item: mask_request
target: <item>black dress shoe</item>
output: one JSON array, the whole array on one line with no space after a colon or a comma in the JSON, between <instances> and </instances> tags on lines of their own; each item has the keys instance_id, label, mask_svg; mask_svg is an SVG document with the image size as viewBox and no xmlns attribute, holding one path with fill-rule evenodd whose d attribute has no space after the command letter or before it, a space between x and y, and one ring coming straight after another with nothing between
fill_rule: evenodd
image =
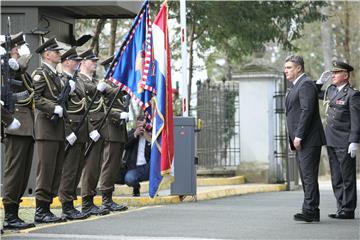
<instances>
[{"instance_id":1,"label":"black dress shoe","mask_svg":"<svg viewBox=\"0 0 360 240\"><path fill-rule=\"evenodd\" d=\"M340 219L354 219L354 212L352 211L346 211L342 210L334 214L331 214L327 215L331 218Z\"/></svg>"},{"instance_id":2,"label":"black dress shoe","mask_svg":"<svg viewBox=\"0 0 360 240\"><path fill-rule=\"evenodd\" d=\"M319 214L318 214L314 212L315 213L301 212L303 213L298 213L294 215L294 220L296 221L313 222L319 222L320 220Z\"/></svg>"},{"instance_id":3,"label":"black dress shoe","mask_svg":"<svg viewBox=\"0 0 360 240\"><path fill-rule=\"evenodd\" d=\"M134 187L133 190L133 197L139 197L140 195L140 187Z\"/></svg>"}]
</instances>

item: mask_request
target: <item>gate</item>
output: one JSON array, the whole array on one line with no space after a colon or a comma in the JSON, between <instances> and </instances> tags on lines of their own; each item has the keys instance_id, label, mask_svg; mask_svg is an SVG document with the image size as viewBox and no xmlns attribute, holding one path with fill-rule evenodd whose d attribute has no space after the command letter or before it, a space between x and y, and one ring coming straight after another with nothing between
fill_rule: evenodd
<instances>
[{"instance_id":1,"label":"gate","mask_svg":"<svg viewBox=\"0 0 360 240\"><path fill-rule=\"evenodd\" d=\"M203 120L203 129L198 133L197 142L198 168L210 170L218 169L231 170L236 169L236 167L240 162L240 143L239 104L239 93L238 82L210 83L198 84L197 95L197 105L196 109L197 117Z\"/></svg>"}]
</instances>

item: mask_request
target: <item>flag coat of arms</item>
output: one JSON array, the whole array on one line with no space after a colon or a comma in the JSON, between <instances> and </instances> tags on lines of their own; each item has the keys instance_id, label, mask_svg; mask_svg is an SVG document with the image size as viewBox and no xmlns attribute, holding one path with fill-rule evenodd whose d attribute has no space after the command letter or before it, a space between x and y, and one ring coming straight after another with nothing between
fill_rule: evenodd
<instances>
[{"instance_id":1,"label":"flag coat of arms","mask_svg":"<svg viewBox=\"0 0 360 240\"><path fill-rule=\"evenodd\" d=\"M153 88L156 94L152 99L153 126L152 135L152 142L150 162L149 187L149 195L153 198L157 193L162 183L168 180L172 181L173 178L171 173L173 164L174 152L173 120L172 101L171 70L170 57L169 38L167 25L168 11L166 3L163 3L159 12L152 26L153 58L154 77L155 79Z\"/></svg>"},{"instance_id":2,"label":"flag coat of arms","mask_svg":"<svg viewBox=\"0 0 360 240\"><path fill-rule=\"evenodd\" d=\"M123 90L127 92L144 111L149 107L152 93L146 92L145 88L149 70L151 50L151 27L149 13L149 5L148 1L145 1L139 13L136 17L129 32L125 37L122 45L118 51L107 73L105 78L110 80L117 85Z\"/></svg>"}]
</instances>

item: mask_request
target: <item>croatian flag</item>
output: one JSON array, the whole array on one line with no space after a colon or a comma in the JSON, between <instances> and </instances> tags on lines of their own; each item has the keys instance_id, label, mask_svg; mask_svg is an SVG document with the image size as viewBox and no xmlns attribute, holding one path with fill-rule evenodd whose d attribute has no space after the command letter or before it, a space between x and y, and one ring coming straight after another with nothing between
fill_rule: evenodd
<instances>
[{"instance_id":1,"label":"croatian flag","mask_svg":"<svg viewBox=\"0 0 360 240\"><path fill-rule=\"evenodd\" d=\"M152 139L149 182L149 194L151 198L155 197L163 182L173 180L172 168L173 164L174 152L173 121L172 98L171 73L169 39L167 25L167 19L168 11L166 2L163 3L159 12L152 26L153 47L154 61L153 59L154 78L155 80L153 85L156 96L152 98L153 124Z\"/></svg>"},{"instance_id":2,"label":"croatian flag","mask_svg":"<svg viewBox=\"0 0 360 240\"><path fill-rule=\"evenodd\" d=\"M145 1L140 11L133 22L131 29L125 37L122 45L118 51L106 75L105 79L108 79L120 87L122 90L127 92L144 111L150 106L152 93L145 89L146 83L148 75L151 57L151 23L149 15L149 2Z\"/></svg>"}]
</instances>

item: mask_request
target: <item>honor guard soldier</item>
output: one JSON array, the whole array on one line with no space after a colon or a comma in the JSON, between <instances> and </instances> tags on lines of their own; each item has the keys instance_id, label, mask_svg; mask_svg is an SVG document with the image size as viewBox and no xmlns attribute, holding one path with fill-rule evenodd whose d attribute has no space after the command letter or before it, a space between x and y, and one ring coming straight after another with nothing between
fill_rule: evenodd
<instances>
[{"instance_id":1,"label":"honor guard soldier","mask_svg":"<svg viewBox=\"0 0 360 240\"><path fill-rule=\"evenodd\" d=\"M104 138L100 138L100 132L103 136L103 131L97 130L102 119L104 118L105 114L104 97L99 96L90 108L89 117L89 129L95 129L90 132L90 139L94 142L93 146L86 159L81 179L82 212L86 214L95 215L102 215L109 214L109 210L103 207L99 207L94 204L93 199L96 194L96 188L98 183L102 161L102 155ZM79 76L79 81L98 87L98 90L102 92L108 87L104 82L97 83L99 82L93 77L96 70L98 58L91 49L90 49L79 55L83 59ZM91 102L91 93L86 90L87 102Z\"/></svg>"},{"instance_id":2,"label":"honor guard soldier","mask_svg":"<svg viewBox=\"0 0 360 240\"><path fill-rule=\"evenodd\" d=\"M63 82L72 80L76 81L76 89L69 97L67 108L67 112L68 116L65 122L65 129L66 141L65 143L70 145L67 153L65 157L59 188L59 199L62 205L62 217L71 220L84 219L89 216L77 210L74 206L73 201L77 199L76 189L79 183L84 163L84 159L83 155L85 151L86 144L88 136L88 123L85 117L83 122L79 122L84 114L86 109L85 88L81 81L77 81L77 76L74 76L80 63L82 58L77 55L76 47L73 47L61 55L62 67L62 78ZM75 128L76 130L80 124L79 132L75 133Z\"/></svg>"},{"instance_id":3,"label":"honor guard soldier","mask_svg":"<svg viewBox=\"0 0 360 240\"><path fill-rule=\"evenodd\" d=\"M58 192L64 159L65 139L65 129L63 116L65 111L64 106L60 106L58 100L64 88L64 83L61 82L60 76L55 68L61 61L61 57L60 50L63 50L58 45L55 38L51 38L36 49L35 52L41 55L42 65L33 72L35 108L35 140L38 153L38 163L36 185L35 196L36 202L35 223L49 223L63 221L60 217L55 216L50 210L50 205L54 197L56 197ZM74 91L75 85L71 84L71 89Z\"/></svg>"},{"instance_id":4,"label":"honor guard soldier","mask_svg":"<svg viewBox=\"0 0 360 240\"><path fill-rule=\"evenodd\" d=\"M329 214L329 218L344 219L354 219L354 214L357 202L356 171L356 153L359 149L360 133L360 92L351 86L349 82L350 73L354 68L345 62L334 61L332 71L332 83L325 92L321 91L319 95L328 104L327 111L327 124L325 130L330 167L333 191L337 202L337 212ZM320 79L316 82L321 86L325 82Z\"/></svg>"},{"instance_id":5,"label":"honor guard soldier","mask_svg":"<svg viewBox=\"0 0 360 240\"><path fill-rule=\"evenodd\" d=\"M24 37L22 32L11 37L10 45L10 57L15 61L11 68L12 75L19 84L11 84L12 94L16 96L15 110L13 114L2 114L2 120L8 116L12 119L9 125L5 124L5 135L4 142L5 146L4 150L5 154L4 176L3 181L4 194L2 199L5 211L4 224L4 229L23 229L36 226L32 223L27 223L18 217L19 206L22 197L26 189L30 173L34 149L33 128L33 123L34 119L32 106L33 104L33 89L31 76L26 72L31 55L29 54L20 56L19 49L25 42Z\"/></svg>"},{"instance_id":6,"label":"honor guard soldier","mask_svg":"<svg viewBox=\"0 0 360 240\"><path fill-rule=\"evenodd\" d=\"M127 134L126 123L129 118L128 108L123 101L124 96L121 91L114 103L104 126L105 134L105 139L103 157L103 161L101 166L99 190L102 192L102 197L103 207L111 211L124 211L128 209L126 205L116 203L112 200L112 196L116 179L122 163L121 159L122 159L124 149L127 142ZM119 89L115 84L109 82L112 88L112 94L108 94L105 98L105 103L107 111L114 96ZM104 66L105 70L113 59L113 56L100 63ZM129 98L128 101L127 106L131 100Z\"/></svg>"}]
</instances>

